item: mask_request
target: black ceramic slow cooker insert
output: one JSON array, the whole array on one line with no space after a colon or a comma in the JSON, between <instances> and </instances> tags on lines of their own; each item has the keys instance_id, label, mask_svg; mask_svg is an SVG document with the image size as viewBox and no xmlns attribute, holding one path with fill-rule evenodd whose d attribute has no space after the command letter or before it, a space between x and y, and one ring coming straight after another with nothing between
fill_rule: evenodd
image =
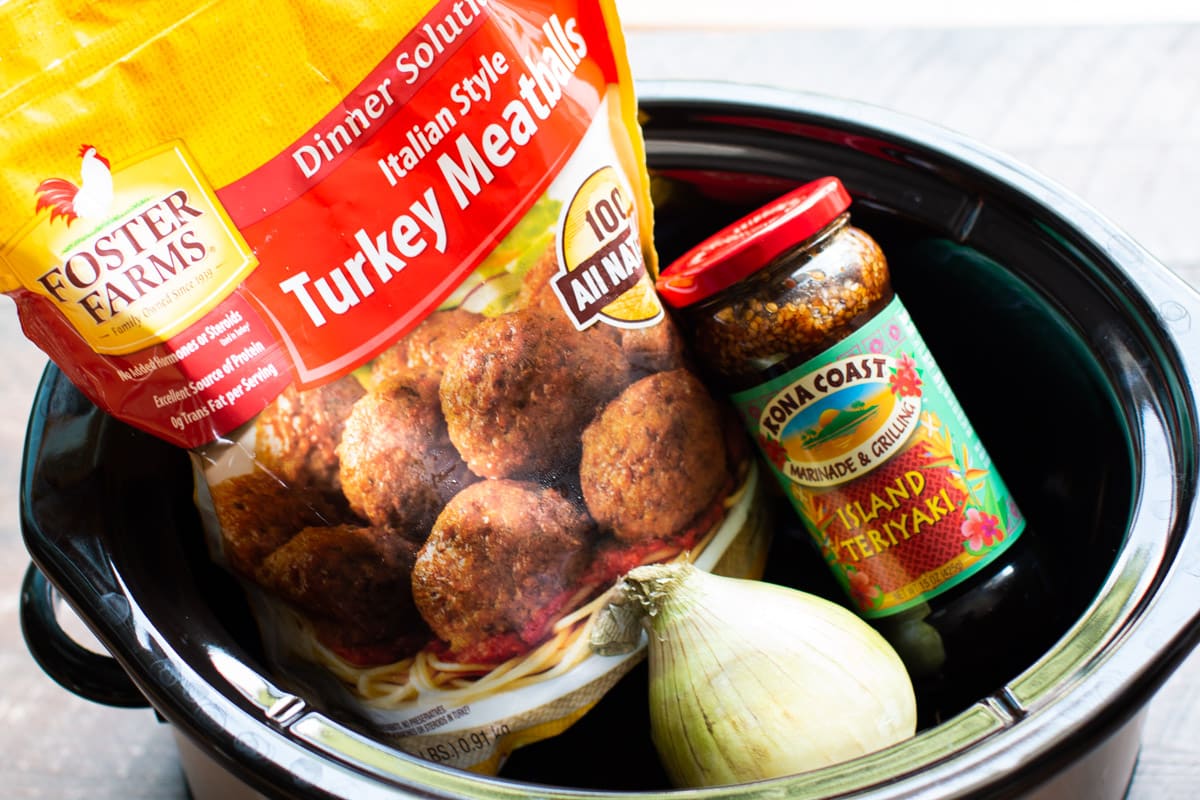
<instances>
[{"instance_id":1,"label":"black ceramic slow cooker insert","mask_svg":"<svg viewBox=\"0 0 1200 800\"><path fill-rule=\"evenodd\" d=\"M1026 515L1047 538L1064 598L1061 638L1036 663L956 717L882 753L792 778L685 793L690 798L867 798L1120 797L1132 771L1145 704L1200 636L1194 600L1200 590L1200 539L1189 530L1196 493L1196 387L1200 338L1193 323L1200 297L1105 219L1056 185L959 135L892 112L843 100L740 86L666 83L640 86L649 163L655 178L656 241L663 263L760 203L819 175L838 175L854 198L854 221L878 239L890 257L895 285ZM187 455L123 425L95 409L52 367L42 381L30 419L20 497L24 537L33 561L21 602L27 642L42 667L69 689L101 703L151 705L178 733L182 752L197 754L249 793L274 798L468 797L674 796L665 786L645 730L645 675L637 670L567 733L517 752L498 779L446 769L379 746L359 722L338 718L317 699L292 694L263 668L255 632L236 585L206 558ZM64 595L114 657L86 656L55 625L53 592ZM771 554L771 575L805 558L779 549ZM821 591L819 569L787 578ZM802 547L784 535L777 548ZM188 772L197 798L200 778Z\"/></svg>"}]
</instances>

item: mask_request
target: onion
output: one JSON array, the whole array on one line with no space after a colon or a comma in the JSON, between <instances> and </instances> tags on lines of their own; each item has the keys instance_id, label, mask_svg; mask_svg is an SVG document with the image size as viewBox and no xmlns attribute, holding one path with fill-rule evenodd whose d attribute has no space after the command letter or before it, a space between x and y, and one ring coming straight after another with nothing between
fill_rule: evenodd
<instances>
[{"instance_id":1,"label":"onion","mask_svg":"<svg viewBox=\"0 0 1200 800\"><path fill-rule=\"evenodd\" d=\"M679 788L733 784L789 775L848 760L890 746L915 734L916 706L913 687L901 659L881 635L849 610L813 595L765 582L724 577L704 572L685 562L636 567L614 589L593 630L591 643L598 652L612 654L633 648L644 626L648 633L651 732L661 760L672 783Z\"/></svg>"}]
</instances>

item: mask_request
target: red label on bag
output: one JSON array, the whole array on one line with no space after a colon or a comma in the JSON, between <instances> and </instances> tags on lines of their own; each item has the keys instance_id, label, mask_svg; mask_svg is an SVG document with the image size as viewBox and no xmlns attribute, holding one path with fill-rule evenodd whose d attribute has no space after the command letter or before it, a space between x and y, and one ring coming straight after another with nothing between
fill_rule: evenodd
<instances>
[{"instance_id":1,"label":"red label on bag","mask_svg":"<svg viewBox=\"0 0 1200 800\"><path fill-rule=\"evenodd\" d=\"M336 112L329 115L276 160L219 194L237 223L242 212L253 216L262 204L249 199L264 196L278 175L310 176L311 184L288 204L241 229L267 270L259 270L244 285L279 331L303 386L318 384L347 371L395 341L435 308L533 205L583 135L603 99L608 77L591 56L589 41L578 19L552 12L541 22L512 15L501 24L480 12L452 30L428 23L418 27ZM447 2L429 17L438 20L453 7ZM524 28L523 37L512 39L510 26ZM594 41L604 41L602 28Z\"/></svg>"},{"instance_id":2,"label":"red label on bag","mask_svg":"<svg viewBox=\"0 0 1200 800\"><path fill-rule=\"evenodd\" d=\"M347 374L408 332L455 289L538 200L585 136L618 76L603 18L593 5L570 2L524 3L520 9L494 9L474 0L448 0L440 4L333 110L276 157L214 195L259 266L240 261L231 294L210 296L198 319L178 289L188 263L169 264L171 274L138 272L134 279L155 278L154 298L108 290L106 314L128 313L130 329L156 342L137 352L96 356L76 322L42 321L55 334L46 349L74 382L111 413L184 448L198 446L249 421L293 380L303 389ZM171 301L196 320L181 330L150 331L136 305L152 306L160 312ZM17 301L46 315L47 288L64 297L63 280L28 280ZM120 185L147 171L144 160L136 159L111 175L118 196L140 190L140 184ZM206 273L211 286L228 274L219 263ZM193 176L197 186L208 190L199 167ZM64 275L77 276L81 269L68 261Z\"/></svg>"}]
</instances>

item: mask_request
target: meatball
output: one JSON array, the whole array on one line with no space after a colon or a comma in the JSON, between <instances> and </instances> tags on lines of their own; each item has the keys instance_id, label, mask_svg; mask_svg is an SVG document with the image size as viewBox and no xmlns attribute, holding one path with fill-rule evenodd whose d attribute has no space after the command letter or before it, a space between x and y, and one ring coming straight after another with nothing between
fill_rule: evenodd
<instances>
[{"instance_id":1,"label":"meatball","mask_svg":"<svg viewBox=\"0 0 1200 800\"><path fill-rule=\"evenodd\" d=\"M466 332L484 318L480 315L460 308L433 312L413 329L409 334L379 356L372 365L372 380L377 384L396 377L419 380L440 380L447 360Z\"/></svg>"},{"instance_id":2,"label":"meatball","mask_svg":"<svg viewBox=\"0 0 1200 800\"><path fill-rule=\"evenodd\" d=\"M628 361L633 369L639 376L682 368L685 364L683 341L670 317L666 317L658 323L649 327L622 330L620 337L621 345Z\"/></svg>"},{"instance_id":3,"label":"meatball","mask_svg":"<svg viewBox=\"0 0 1200 800\"><path fill-rule=\"evenodd\" d=\"M319 639L348 659L360 664L392 661L415 652L430 640L430 633L414 607L411 586L411 573L419 545L386 528L345 525L334 527L313 527L304 529L266 558L259 571L259 584L300 610L315 625Z\"/></svg>"},{"instance_id":4,"label":"meatball","mask_svg":"<svg viewBox=\"0 0 1200 800\"><path fill-rule=\"evenodd\" d=\"M392 527L419 541L423 540L446 502L465 486L475 480L449 439L439 403L436 385L428 381L413 385L392 378L367 394L356 403L347 420L337 453L340 459L342 489L353 510L376 525Z\"/></svg>"},{"instance_id":5,"label":"meatball","mask_svg":"<svg viewBox=\"0 0 1200 800\"><path fill-rule=\"evenodd\" d=\"M600 526L622 541L630 542L669 536L678 532L710 504L729 478L721 412L701 382L689 372L683 369L653 374L634 383L609 405L584 433L580 478L587 509Z\"/></svg>"},{"instance_id":6,"label":"meatball","mask_svg":"<svg viewBox=\"0 0 1200 800\"><path fill-rule=\"evenodd\" d=\"M611 338L585 335L566 323L529 309L491 318L472 329L453 359L448 362L439 391L450 438L474 473L483 477L519 477L559 471L577 463L580 449L579 436L596 412L628 383L628 366L618 345Z\"/></svg>"},{"instance_id":7,"label":"meatball","mask_svg":"<svg viewBox=\"0 0 1200 800\"><path fill-rule=\"evenodd\" d=\"M234 572L253 579L264 559L306 527L337 524L349 517L347 510L324 493L308 487L289 487L273 475L257 470L216 483L210 489L213 505L221 531L223 554L226 563Z\"/></svg>"},{"instance_id":8,"label":"meatball","mask_svg":"<svg viewBox=\"0 0 1200 800\"><path fill-rule=\"evenodd\" d=\"M453 653L464 661L499 661L525 651L546 635L556 610L570 597L591 560L592 523L585 513L553 490L528 482L499 479L478 482L457 495L445 508L419 554L413 570L413 593L417 608L437 636L448 643Z\"/></svg>"},{"instance_id":9,"label":"meatball","mask_svg":"<svg viewBox=\"0 0 1200 800\"><path fill-rule=\"evenodd\" d=\"M547 247L536 261L531 265L522 278L521 288L513 304L518 308L530 308L554 315L559 315L563 313L561 302L550 284L552 280L561 270L555 247Z\"/></svg>"},{"instance_id":10,"label":"meatball","mask_svg":"<svg viewBox=\"0 0 1200 800\"><path fill-rule=\"evenodd\" d=\"M262 463L289 483L312 485L333 490L340 486L339 467L336 451L345 420L354 404L366 391L352 374L310 390L300 391L291 385L265 409L261 412L257 420L256 454Z\"/></svg>"}]
</instances>

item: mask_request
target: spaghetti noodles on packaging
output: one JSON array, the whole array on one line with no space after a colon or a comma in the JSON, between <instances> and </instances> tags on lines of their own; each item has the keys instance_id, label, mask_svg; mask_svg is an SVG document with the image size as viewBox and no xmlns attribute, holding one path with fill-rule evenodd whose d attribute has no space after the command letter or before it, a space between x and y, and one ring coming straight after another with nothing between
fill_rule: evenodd
<instances>
[{"instance_id":1,"label":"spaghetti noodles on packaging","mask_svg":"<svg viewBox=\"0 0 1200 800\"><path fill-rule=\"evenodd\" d=\"M209 553L244 585L270 667L281 682L363 716L385 741L420 757L483 772L496 772L512 748L565 727L589 709L641 656L597 656L586 644L592 615L623 571L646 561L686 558L712 569L754 570L764 543L755 503L756 472L725 414L697 377L653 288L657 269L645 155L621 30L612 0L361 0L229 0L206 4L15 1L0 6L0 290L12 297L27 335L105 412L191 453Z\"/></svg>"}]
</instances>

